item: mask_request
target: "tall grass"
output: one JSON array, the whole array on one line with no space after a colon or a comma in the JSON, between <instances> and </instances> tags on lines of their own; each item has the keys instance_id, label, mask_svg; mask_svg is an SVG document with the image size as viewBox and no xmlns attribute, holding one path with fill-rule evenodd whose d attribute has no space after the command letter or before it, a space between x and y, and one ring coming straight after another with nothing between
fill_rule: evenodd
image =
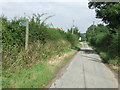
<instances>
[{"instance_id":1,"label":"tall grass","mask_svg":"<svg viewBox=\"0 0 120 90\"><path fill-rule=\"evenodd\" d=\"M35 14L30 18L29 19L29 39L28 44L29 46L27 51L24 50L25 42L25 27L21 26L19 26L19 22L25 22L26 18L23 17L19 18L15 18L11 20L7 20L7 17L4 16L0 17L0 19L2 22L2 32L3 38L2 36L3 52L3 70L6 70L14 68L18 69L18 66L23 67L30 64L35 63L55 53L59 53L59 52L69 48L75 46L78 41L77 36L73 35L70 33L65 32L61 30L57 30L53 28L49 28L51 27L45 23L45 21L46 19L42 21L41 18L44 14L39 14L35 15ZM30 48L34 46L35 48Z\"/></svg>"},{"instance_id":2,"label":"tall grass","mask_svg":"<svg viewBox=\"0 0 120 90\"><path fill-rule=\"evenodd\" d=\"M24 49L25 43L25 27L19 26L19 22L22 22L26 20L24 17L19 18L15 18L11 20L7 20L7 17L4 16L0 17L0 19L2 22L2 36L3 34L2 41L3 47L2 56L2 60L3 60L2 64L3 76L2 75L3 81L3 87L31 87L29 88L36 87L43 87L46 82L52 77L54 76L52 69L50 70L49 71L50 67L45 64L50 61L49 60L49 59L56 55L61 55L63 51L64 53L69 51L69 49L76 46L78 42L78 40L77 36L70 33L65 32L61 30L61 31L50 27L50 26L45 23L45 20L42 21L41 18L44 14L40 15L40 14L35 15L35 14L30 18L29 19L29 33L28 50L26 50Z\"/></svg>"},{"instance_id":3,"label":"tall grass","mask_svg":"<svg viewBox=\"0 0 120 90\"><path fill-rule=\"evenodd\" d=\"M8 67L10 68L8 68L3 71L2 80L3 80L2 83L3 88L43 88L49 81L50 80L54 77L59 68L64 64L62 63L68 62L65 60L69 60L71 56L72 57L74 53L70 56L61 61L63 62L55 65L50 65L48 64L49 60L50 60L54 57L58 55L63 55L63 54L71 52L72 49L68 48L69 42L64 41L59 41L59 43L61 42L66 43L67 47L67 49L65 45L64 47L62 45L58 47L57 46L58 43L51 41L44 45L40 45L39 42L40 44L39 40L38 42L33 43L29 48L27 52L23 50L18 54L14 60L17 60L9 66ZM14 59L13 58L12 56L10 60ZM55 46L52 45L54 44ZM62 49L64 48L64 50ZM4 66L6 66L5 64Z\"/></svg>"},{"instance_id":4,"label":"tall grass","mask_svg":"<svg viewBox=\"0 0 120 90\"><path fill-rule=\"evenodd\" d=\"M10 47L13 49L8 49L6 53L4 53L3 60L4 60L3 63L3 70L10 70L14 71L14 70L22 68L27 67L33 64L41 61L53 55L58 54L62 51L71 47L70 43L68 41L62 40L58 40L60 41L48 41L47 43L43 44L42 45L40 41L37 41L30 44L28 50L26 50L28 51L24 50L24 48L19 51L18 51L16 47Z\"/></svg>"}]
</instances>

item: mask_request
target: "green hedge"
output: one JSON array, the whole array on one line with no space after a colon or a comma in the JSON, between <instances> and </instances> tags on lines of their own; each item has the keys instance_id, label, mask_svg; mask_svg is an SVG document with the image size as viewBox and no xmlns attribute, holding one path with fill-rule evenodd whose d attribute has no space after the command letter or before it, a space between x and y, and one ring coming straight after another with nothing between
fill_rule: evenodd
<instances>
[{"instance_id":1,"label":"green hedge","mask_svg":"<svg viewBox=\"0 0 120 90\"><path fill-rule=\"evenodd\" d=\"M119 39L120 34L120 30L119 28L115 30L118 32L114 33L111 33L111 28L106 27L108 26L101 26L103 27L101 28L99 25L94 27L96 27L96 29L95 29L93 34L93 26L90 26L87 31L87 39L90 44L95 47L102 57L104 58L105 62L109 63L110 61L108 60L113 60L117 61L115 60L120 60L120 51L119 47L120 47L119 41L120 37ZM101 31L102 32L99 32L99 28ZM104 28L103 30L101 29L103 28ZM109 32L108 30L109 29Z\"/></svg>"},{"instance_id":2,"label":"green hedge","mask_svg":"<svg viewBox=\"0 0 120 90\"><path fill-rule=\"evenodd\" d=\"M28 51L27 53L24 49L25 43L25 29L27 29L23 26L19 26L19 22L24 21L25 21L25 18L15 18L11 20L7 20L7 17L3 16L0 17L0 19L2 22L2 35L3 53L3 69L8 69L13 65L24 66L27 64L33 63L34 62L38 62L40 58L43 59L49 56L50 56L55 53L58 53L66 49L73 47L77 44L78 40L76 36L72 34L65 32L61 30L57 30L53 28L49 28L51 27L48 25L39 18L39 13L38 15L34 15L30 18L29 19L29 36ZM32 54L34 58L35 56L35 61L32 60L32 56L31 56ZM35 54L33 53L37 53L37 55ZM33 47L35 48L30 48ZM37 47L39 48L36 48Z\"/></svg>"}]
</instances>

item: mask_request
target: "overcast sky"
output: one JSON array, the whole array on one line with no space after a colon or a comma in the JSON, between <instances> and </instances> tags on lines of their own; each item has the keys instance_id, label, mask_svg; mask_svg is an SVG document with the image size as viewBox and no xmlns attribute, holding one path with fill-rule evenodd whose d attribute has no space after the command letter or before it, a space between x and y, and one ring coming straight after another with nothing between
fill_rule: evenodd
<instances>
[{"instance_id":1,"label":"overcast sky","mask_svg":"<svg viewBox=\"0 0 120 90\"><path fill-rule=\"evenodd\" d=\"M49 24L51 23L56 27L62 28L66 31L68 28L72 27L73 23L73 19L75 21L74 24L74 25L78 27L80 32L83 33L85 33L87 29L91 24L92 26L93 21L95 21L95 24L102 23L100 19L96 19L95 16L95 10L92 10L88 8L88 1L84 0L78 1L80 0L50 0L52 1L48 0L19 0L13 1L15 0L10 0L9 2L6 0L5 0L1 2L2 8L2 13L9 18L18 17L24 16L24 13L26 13L26 16L32 16L33 13L40 13L40 14L44 13L48 13L48 15L46 17L50 15L56 15L45 22Z\"/></svg>"}]
</instances>

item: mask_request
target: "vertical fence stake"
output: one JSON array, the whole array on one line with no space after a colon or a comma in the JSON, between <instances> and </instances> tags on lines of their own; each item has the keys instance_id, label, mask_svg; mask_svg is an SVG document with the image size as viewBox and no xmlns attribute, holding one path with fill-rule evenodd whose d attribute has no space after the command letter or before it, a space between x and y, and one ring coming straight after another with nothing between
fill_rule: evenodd
<instances>
[{"instance_id":1,"label":"vertical fence stake","mask_svg":"<svg viewBox=\"0 0 120 90\"><path fill-rule=\"evenodd\" d=\"M29 32L29 22L27 18L26 23L26 30L25 43L25 50L29 49L28 48L28 44Z\"/></svg>"}]
</instances>

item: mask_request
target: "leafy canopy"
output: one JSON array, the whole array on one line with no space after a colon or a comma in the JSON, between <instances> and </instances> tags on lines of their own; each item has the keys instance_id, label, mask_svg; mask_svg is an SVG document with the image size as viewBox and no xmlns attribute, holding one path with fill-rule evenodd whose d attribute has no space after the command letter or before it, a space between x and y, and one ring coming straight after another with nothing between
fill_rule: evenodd
<instances>
[{"instance_id":1,"label":"leafy canopy","mask_svg":"<svg viewBox=\"0 0 120 90\"><path fill-rule=\"evenodd\" d=\"M112 28L114 28L112 29L120 27L120 3L118 2L90 2L89 1L88 6L90 9L95 9L96 13L96 17L99 18L101 18L103 22L107 24Z\"/></svg>"}]
</instances>

